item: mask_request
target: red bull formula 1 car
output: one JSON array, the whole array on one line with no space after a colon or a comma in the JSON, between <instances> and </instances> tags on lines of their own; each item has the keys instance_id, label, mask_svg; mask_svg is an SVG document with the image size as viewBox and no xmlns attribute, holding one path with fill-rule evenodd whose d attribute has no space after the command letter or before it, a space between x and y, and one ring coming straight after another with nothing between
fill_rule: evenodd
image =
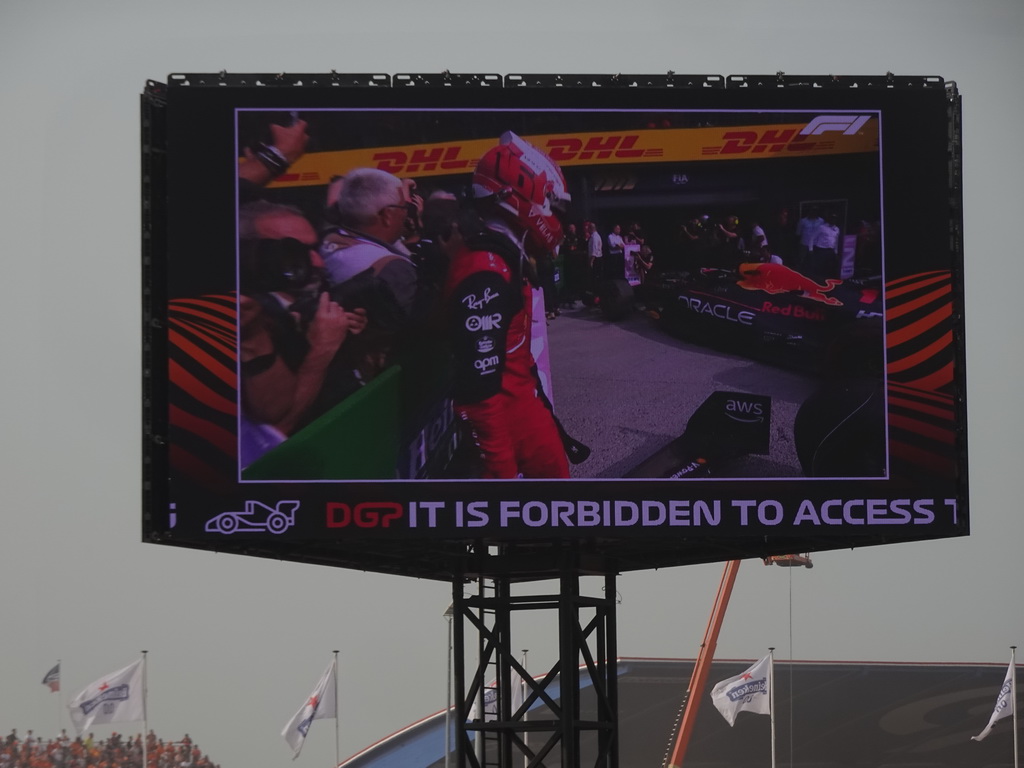
<instances>
[{"instance_id":1,"label":"red bull formula 1 car","mask_svg":"<svg viewBox=\"0 0 1024 768\"><path fill-rule=\"evenodd\" d=\"M883 350L883 302L881 278L842 280L833 278L817 280L782 264L749 262L740 264L734 269L706 268L655 275L636 290L638 299L669 333L698 343L734 351L776 364L819 370L838 364L840 368L879 369Z\"/></svg>"}]
</instances>

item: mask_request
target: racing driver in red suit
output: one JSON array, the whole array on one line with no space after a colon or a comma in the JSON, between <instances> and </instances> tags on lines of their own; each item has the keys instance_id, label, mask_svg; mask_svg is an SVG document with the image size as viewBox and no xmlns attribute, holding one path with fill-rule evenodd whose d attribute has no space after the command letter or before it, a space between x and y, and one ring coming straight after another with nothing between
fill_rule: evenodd
<instances>
[{"instance_id":1,"label":"racing driver in red suit","mask_svg":"<svg viewBox=\"0 0 1024 768\"><path fill-rule=\"evenodd\" d=\"M456 415L469 424L483 460L483 478L568 478L568 463L559 428L541 389L531 348L532 299L530 255L550 254L562 242L563 230L559 217L570 199L562 172L548 156L510 131L504 133L496 146L484 154L473 173L471 197L476 216L466 216L458 223L464 243L452 259L444 287L455 367L454 400Z\"/></svg>"}]
</instances>

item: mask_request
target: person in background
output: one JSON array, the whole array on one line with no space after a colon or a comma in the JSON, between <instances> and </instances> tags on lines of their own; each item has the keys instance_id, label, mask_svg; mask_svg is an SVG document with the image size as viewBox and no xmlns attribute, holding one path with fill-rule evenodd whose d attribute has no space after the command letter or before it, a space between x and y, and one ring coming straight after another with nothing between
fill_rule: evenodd
<instances>
[{"instance_id":1,"label":"person in background","mask_svg":"<svg viewBox=\"0 0 1024 768\"><path fill-rule=\"evenodd\" d=\"M818 229L824 222L819 213L818 207L811 205L808 209L806 214L796 224L797 250L797 258L794 267L799 271L810 269L810 253L814 246L815 237Z\"/></svg>"},{"instance_id":2,"label":"person in background","mask_svg":"<svg viewBox=\"0 0 1024 768\"><path fill-rule=\"evenodd\" d=\"M764 229L756 219L751 225L750 250L753 253L759 253L762 247L768 245L766 234Z\"/></svg>"},{"instance_id":3,"label":"person in background","mask_svg":"<svg viewBox=\"0 0 1024 768\"><path fill-rule=\"evenodd\" d=\"M588 269L592 287L596 287L596 283L605 277L605 267L602 238L594 222L586 222L585 229L588 258Z\"/></svg>"},{"instance_id":4,"label":"person in background","mask_svg":"<svg viewBox=\"0 0 1024 768\"><path fill-rule=\"evenodd\" d=\"M564 240L560 248L563 258L564 271L561 297L564 306L572 308L581 297L587 271L587 263L586 244L580 236L575 223L570 223L567 227Z\"/></svg>"},{"instance_id":5,"label":"person in background","mask_svg":"<svg viewBox=\"0 0 1024 768\"><path fill-rule=\"evenodd\" d=\"M838 278L839 272L838 253L840 230L836 223L837 217L835 213L830 211L826 215L823 221L815 233L809 257L808 274L821 278Z\"/></svg>"},{"instance_id":6,"label":"person in background","mask_svg":"<svg viewBox=\"0 0 1024 768\"><path fill-rule=\"evenodd\" d=\"M623 279L625 275L625 241L622 234L621 225L615 224L607 238L608 246L608 251L605 263L605 278L619 279Z\"/></svg>"}]
</instances>

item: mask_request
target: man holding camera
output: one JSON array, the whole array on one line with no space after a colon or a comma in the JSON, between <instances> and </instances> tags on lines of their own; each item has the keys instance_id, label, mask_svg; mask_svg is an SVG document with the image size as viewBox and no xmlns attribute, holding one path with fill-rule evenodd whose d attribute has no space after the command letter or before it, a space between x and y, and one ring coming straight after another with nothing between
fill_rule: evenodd
<instances>
[{"instance_id":1,"label":"man holding camera","mask_svg":"<svg viewBox=\"0 0 1024 768\"><path fill-rule=\"evenodd\" d=\"M252 424L270 428L285 437L309 420L313 404L321 397L338 402L346 393L327 386L330 365L347 337L362 331L366 324L365 314L345 311L324 292L323 265L316 250L318 238L312 224L296 209L259 200L242 206L239 217L240 259L239 338L243 415Z\"/></svg>"},{"instance_id":2,"label":"man holding camera","mask_svg":"<svg viewBox=\"0 0 1024 768\"><path fill-rule=\"evenodd\" d=\"M417 283L416 269L401 238L410 212L411 199L408 185L388 172L372 168L357 168L346 174L334 205L341 228L324 236L320 251L332 286L339 285L369 270L391 289L398 304L409 316L413 312Z\"/></svg>"}]
</instances>

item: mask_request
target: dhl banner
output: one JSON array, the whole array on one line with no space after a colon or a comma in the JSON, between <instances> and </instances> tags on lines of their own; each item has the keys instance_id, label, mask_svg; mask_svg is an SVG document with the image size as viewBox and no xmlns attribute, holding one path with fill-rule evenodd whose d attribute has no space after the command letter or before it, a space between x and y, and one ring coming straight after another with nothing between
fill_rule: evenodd
<instances>
[{"instance_id":1,"label":"dhl banner","mask_svg":"<svg viewBox=\"0 0 1024 768\"><path fill-rule=\"evenodd\" d=\"M523 137L542 149L564 168L576 166L776 158L878 152L879 142L877 118L863 116L837 119L841 122L776 124L703 128L664 129L562 134L530 135ZM465 173L474 168L478 158L495 144L496 137L481 139L309 153L298 160L287 172L269 186L288 187L325 185L334 175L343 175L355 167L376 167L400 177L430 177Z\"/></svg>"}]
</instances>

